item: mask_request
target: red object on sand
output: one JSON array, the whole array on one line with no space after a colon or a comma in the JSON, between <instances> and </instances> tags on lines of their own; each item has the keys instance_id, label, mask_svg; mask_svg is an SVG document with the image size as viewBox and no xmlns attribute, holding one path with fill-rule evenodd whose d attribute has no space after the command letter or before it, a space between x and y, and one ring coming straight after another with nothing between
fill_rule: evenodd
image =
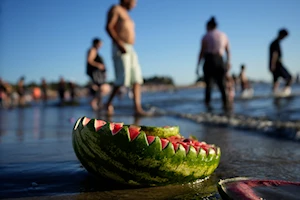
<instances>
[{"instance_id":1,"label":"red object on sand","mask_svg":"<svg viewBox=\"0 0 300 200\"><path fill-rule=\"evenodd\" d=\"M258 179L243 177L236 177L236 178L221 180L218 184L218 190L223 200L224 199L236 199L249 200L270 199L274 200L277 199L286 199L293 200L300 199L300 182L296 182L280 180L266 180Z\"/></svg>"}]
</instances>

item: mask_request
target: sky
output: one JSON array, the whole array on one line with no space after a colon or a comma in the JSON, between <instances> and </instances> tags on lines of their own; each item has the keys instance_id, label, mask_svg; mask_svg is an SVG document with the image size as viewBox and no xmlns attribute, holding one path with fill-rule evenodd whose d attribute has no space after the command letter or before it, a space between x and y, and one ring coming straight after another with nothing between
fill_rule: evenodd
<instances>
[{"instance_id":1,"label":"sky","mask_svg":"<svg viewBox=\"0 0 300 200\"><path fill-rule=\"evenodd\" d=\"M197 77L195 73L201 39L205 33L205 25L211 16L215 16L218 23L218 29L226 33L230 41L232 57L232 66L231 73L239 73L241 64L246 64L249 78L259 80L272 81L271 76L268 70L268 50L270 42L276 37L279 29L284 27L288 29L290 34L281 44L283 55L283 61L293 75L300 72L300 0L254 0L250 1L230 0L215 0L211 1L193 0L138 0L137 5L130 13L136 25L136 37L135 48L138 54L144 78L155 76L171 76L177 85L193 84ZM74 80L81 84L86 83L89 79L86 73L86 53L94 37L100 37L104 43L98 54L104 57L108 75L108 81L113 81L115 77L111 52L111 41L105 30L105 26L107 10L114 4L119 3L117 0L0 0L0 77L5 80L14 83L18 80L20 76L25 75L27 83L34 81L40 83L41 78L45 77L47 81L57 81L61 75L67 80Z\"/></svg>"}]
</instances>

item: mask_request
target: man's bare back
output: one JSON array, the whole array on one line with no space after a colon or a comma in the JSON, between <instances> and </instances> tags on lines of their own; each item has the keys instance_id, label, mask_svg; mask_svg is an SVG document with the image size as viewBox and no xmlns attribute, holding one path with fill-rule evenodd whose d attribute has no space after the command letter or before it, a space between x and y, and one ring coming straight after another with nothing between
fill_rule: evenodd
<instances>
[{"instance_id":1,"label":"man's bare back","mask_svg":"<svg viewBox=\"0 0 300 200\"><path fill-rule=\"evenodd\" d=\"M130 44L134 44L135 40L135 36L134 23L132 19L130 17L127 9L119 5L115 5L108 11L107 28L108 32L114 41L118 46L123 46L124 44L125 43Z\"/></svg>"}]
</instances>

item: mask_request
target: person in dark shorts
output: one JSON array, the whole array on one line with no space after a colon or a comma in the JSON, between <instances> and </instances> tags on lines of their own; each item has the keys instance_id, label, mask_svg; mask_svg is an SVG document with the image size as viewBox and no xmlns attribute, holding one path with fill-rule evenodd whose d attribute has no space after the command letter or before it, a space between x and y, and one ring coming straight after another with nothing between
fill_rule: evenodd
<instances>
[{"instance_id":1,"label":"person in dark shorts","mask_svg":"<svg viewBox=\"0 0 300 200\"><path fill-rule=\"evenodd\" d=\"M292 81L292 77L291 75L285 67L282 62L282 52L280 46L280 42L285 38L288 36L288 32L286 29L282 29L280 30L279 30L277 38L271 43L269 50L270 53L269 58L269 68L273 76L273 93L276 95L280 94L281 95L287 96L291 94L291 88L290 88ZM282 94L280 91L278 94L279 80L278 82L279 77L281 77L286 80L285 89L284 87Z\"/></svg>"},{"instance_id":2,"label":"person in dark shorts","mask_svg":"<svg viewBox=\"0 0 300 200\"><path fill-rule=\"evenodd\" d=\"M93 98L90 103L91 107L95 110L99 110L102 106L102 86L106 81L106 71L104 62L102 57L98 54L98 50L100 49L102 45L102 41L100 39L96 38L95 38L92 43L92 47L88 50L87 57L87 75L91 78L92 84L90 88L90 92L93 97Z\"/></svg>"},{"instance_id":3,"label":"person in dark shorts","mask_svg":"<svg viewBox=\"0 0 300 200\"><path fill-rule=\"evenodd\" d=\"M207 23L206 28L207 28L207 32L202 39L201 49L197 65L196 70L197 75L199 76L199 66L202 59L204 58L205 61L203 66L204 80L206 84L205 99L206 106L210 109L211 93L212 85L212 81L215 81L218 86L221 93L223 105L224 108L227 109L229 105L225 88L225 77L228 72L230 68L230 58L229 41L225 33L221 32L222 31L217 30L217 24L213 16ZM223 60L224 52L226 52L227 59L225 63Z\"/></svg>"}]
</instances>

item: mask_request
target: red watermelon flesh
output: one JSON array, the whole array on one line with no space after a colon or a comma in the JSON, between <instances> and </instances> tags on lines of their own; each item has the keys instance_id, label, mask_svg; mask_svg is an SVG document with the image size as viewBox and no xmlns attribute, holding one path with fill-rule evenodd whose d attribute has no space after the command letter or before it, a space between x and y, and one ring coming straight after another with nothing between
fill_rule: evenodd
<instances>
[{"instance_id":1,"label":"red watermelon flesh","mask_svg":"<svg viewBox=\"0 0 300 200\"><path fill-rule=\"evenodd\" d=\"M105 121L99 120L95 120L95 122L94 126L96 131L100 130L102 126L103 126L107 123Z\"/></svg>"},{"instance_id":2,"label":"red watermelon flesh","mask_svg":"<svg viewBox=\"0 0 300 200\"><path fill-rule=\"evenodd\" d=\"M212 145L210 145L204 142L200 142L195 139L191 138L185 138L180 135L175 135L177 136L173 136L166 138L160 138L162 146L162 149L166 148L170 142L173 146L175 151L177 151L179 147L179 145L182 145L185 149L187 154L191 146L194 147L198 154L201 149L202 149L206 152L207 156L209 154L209 150L212 149L217 153L217 149ZM140 133L141 129L141 127L134 125L130 125L128 128L130 139L132 141L136 139ZM110 123L110 128L112 132L112 135L116 135L123 127L123 123ZM103 126L107 123L106 122L102 120L95 120L95 130L98 131ZM149 145L154 141L156 136L147 136L147 140ZM90 120L89 118L85 118L83 122L83 124L87 124ZM169 126L164 126L167 127Z\"/></svg>"},{"instance_id":3,"label":"red watermelon flesh","mask_svg":"<svg viewBox=\"0 0 300 200\"><path fill-rule=\"evenodd\" d=\"M123 123L111 123L110 126L111 132L112 130L112 135L114 135L118 133L123 127Z\"/></svg>"}]
</instances>

